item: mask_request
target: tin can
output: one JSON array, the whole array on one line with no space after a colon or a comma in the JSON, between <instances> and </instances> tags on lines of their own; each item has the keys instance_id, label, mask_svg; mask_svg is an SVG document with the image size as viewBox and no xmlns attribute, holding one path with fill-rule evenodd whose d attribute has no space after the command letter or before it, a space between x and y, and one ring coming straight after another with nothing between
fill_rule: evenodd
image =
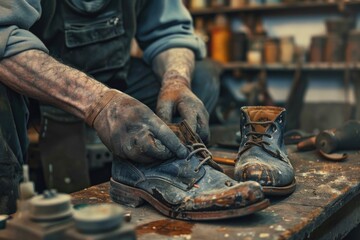
<instances>
[{"instance_id":1,"label":"tin can","mask_svg":"<svg viewBox=\"0 0 360 240\"><path fill-rule=\"evenodd\" d=\"M279 4L283 1L279 0L265 0L265 4L268 5L274 5Z\"/></svg>"},{"instance_id":2,"label":"tin can","mask_svg":"<svg viewBox=\"0 0 360 240\"><path fill-rule=\"evenodd\" d=\"M294 59L295 49L294 37L282 37L280 40L280 59L279 57L280 62L285 64L292 63Z\"/></svg>"},{"instance_id":3,"label":"tin can","mask_svg":"<svg viewBox=\"0 0 360 240\"><path fill-rule=\"evenodd\" d=\"M222 7L226 5L226 4L225 0L211 0L210 5L212 7Z\"/></svg>"},{"instance_id":4,"label":"tin can","mask_svg":"<svg viewBox=\"0 0 360 240\"><path fill-rule=\"evenodd\" d=\"M249 0L248 3L248 5L257 6L255 5L260 5L264 4L264 0Z\"/></svg>"},{"instance_id":5,"label":"tin can","mask_svg":"<svg viewBox=\"0 0 360 240\"><path fill-rule=\"evenodd\" d=\"M326 38L325 53L325 62L333 63L334 62L342 62L344 61L345 49L345 40L343 36L342 35L334 34L328 34Z\"/></svg>"},{"instance_id":6,"label":"tin can","mask_svg":"<svg viewBox=\"0 0 360 240\"><path fill-rule=\"evenodd\" d=\"M327 19L326 21L326 25L327 33L330 34L346 35L351 30L355 27L355 20L352 18L334 18L332 19Z\"/></svg>"},{"instance_id":7,"label":"tin can","mask_svg":"<svg viewBox=\"0 0 360 240\"><path fill-rule=\"evenodd\" d=\"M232 7L234 8L246 6L248 2L247 0L230 0L230 5L229 3L230 7Z\"/></svg>"},{"instance_id":8,"label":"tin can","mask_svg":"<svg viewBox=\"0 0 360 240\"><path fill-rule=\"evenodd\" d=\"M309 62L313 63L317 63L324 62L324 56L326 41L326 36L322 35L317 35L319 36L313 36L311 39L310 51L309 58Z\"/></svg>"},{"instance_id":9,"label":"tin can","mask_svg":"<svg viewBox=\"0 0 360 240\"><path fill-rule=\"evenodd\" d=\"M190 0L190 4L189 5L190 9L197 9L206 8L207 6L207 0Z\"/></svg>"},{"instance_id":10,"label":"tin can","mask_svg":"<svg viewBox=\"0 0 360 240\"><path fill-rule=\"evenodd\" d=\"M231 36L230 46L230 50L231 60L234 61L244 61L246 60L247 46L247 37L245 33L243 32L233 32Z\"/></svg>"},{"instance_id":11,"label":"tin can","mask_svg":"<svg viewBox=\"0 0 360 240\"><path fill-rule=\"evenodd\" d=\"M360 60L360 31L358 30L354 30L350 32L347 43L345 55L346 62L359 62Z\"/></svg>"},{"instance_id":12,"label":"tin can","mask_svg":"<svg viewBox=\"0 0 360 240\"><path fill-rule=\"evenodd\" d=\"M270 64L279 62L279 39L275 39L268 39L265 41L264 50L264 57L265 63Z\"/></svg>"}]
</instances>

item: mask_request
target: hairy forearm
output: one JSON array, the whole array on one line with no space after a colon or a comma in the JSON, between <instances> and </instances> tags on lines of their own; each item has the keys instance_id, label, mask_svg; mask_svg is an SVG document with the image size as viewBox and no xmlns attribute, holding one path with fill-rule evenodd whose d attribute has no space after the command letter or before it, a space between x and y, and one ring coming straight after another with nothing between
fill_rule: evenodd
<instances>
[{"instance_id":1,"label":"hairy forearm","mask_svg":"<svg viewBox=\"0 0 360 240\"><path fill-rule=\"evenodd\" d=\"M108 88L102 84L91 78L84 73L63 64L57 61L44 52L36 50L30 50L18 54L0 61L0 82L1 82L14 90L22 94L56 106L73 114L81 119L85 118L91 104L97 101L104 93Z\"/></svg>"},{"instance_id":2,"label":"hairy forearm","mask_svg":"<svg viewBox=\"0 0 360 240\"><path fill-rule=\"evenodd\" d=\"M191 78L194 67L195 62L194 58L194 54L191 50L184 48L177 48L173 49L170 49L163 52L156 56L153 62L153 70L158 76L164 80L178 76L179 76L186 80L188 85L190 86Z\"/></svg>"}]
</instances>

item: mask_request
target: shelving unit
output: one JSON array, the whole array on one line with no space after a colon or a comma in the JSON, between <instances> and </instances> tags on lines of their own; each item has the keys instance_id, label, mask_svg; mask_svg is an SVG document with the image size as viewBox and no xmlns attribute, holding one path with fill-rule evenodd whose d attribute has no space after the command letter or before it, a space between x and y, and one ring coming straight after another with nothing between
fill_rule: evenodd
<instances>
[{"instance_id":1,"label":"shelving unit","mask_svg":"<svg viewBox=\"0 0 360 240\"><path fill-rule=\"evenodd\" d=\"M232 62L223 64L223 69L226 70L237 70L235 69L254 71L263 70L286 71L291 71L296 70L297 66L295 63L287 64L276 63L274 64L251 64L244 62ZM312 71L334 71L355 70L360 70L360 63L353 63L349 64L343 63L306 63L301 65L301 70Z\"/></svg>"},{"instance_id":2,"label":"shelving unit","mask_svg":"<svg viewBox=\"0 0 360 240\"><path fill-rule=\"evenodd\" d=\"M360 0L344 1L337 0L333 3L319 2L314 1L315 2L293 3L265 4L261 5L248 5L236 8L227 6L225 7L210 7L195 9L190 9L190 12L194 18L199 17L205 18L220 14L225 14L229 16L238 15L262 15L277 14L294 15L292 14L305 15L311 12L315 13L334 12L344 13L347 12L360 11ZM223 64L223 70L234 70L236 69L252 71L262 70L287 71L292 71L297 68L296 63L288 64L283 64L279 63L273 64L263 64L255 65L244 62L230 62ZM310 71L324 71L328 70L333 71L338 71L350 69L351 70L360 70L360 64L332 63L304 63L300 69Z\"/></svg>"},{"instance_id":3,"label":"shelving unit","mask_svg":"<svg viewBox=\"0 0 360 240\"><path fill-rule=\"evenodd\" d=\"M201 16L220 14L247 13L272 13L280 11L297 11L301 10L305 11L316 11L320 9L323 11L326 10L333 10L331 11L338 10L343 11L347 7L351 7L360 8L360 1L350 1L352 2L328 3L315 2L295 3L290 4L288 3L284 3L268 5L252 5L234 8L232 7L211 7L199 9L190 9L190 12L194 17Z\"/></svg>"},{"instance_id":4,"label":"shelving unit","mask_svg":"<svg viewBox=\"0 0 360 240\"><path fill-rule=\"evenodd\" d=\"M244 83L249 83L254 89L262 94L267 94L267 83L268 79L287 79L292 80L287 99L280 103L288 106L288 125L291 123L290 129L299 127L300 120L299 115L303 107L304 100L310 80L316 77L333 75L341 78L348 89L350 83L355 88L356 110L356 115L360 115L360 81L357 80L360 75L360 62L349 63L343 62L338 63L322 62L320 63L304 62L300 64L295 61L289 64L277 63L269 64L265 63L259 64L251 64L245 61L231 61L222 64L224 72L221 80L224 82L224 92L222 96L227 100L220 104L223 109L219 108L219 113L228 114L231 110L230 101L237 106L243 100L233 96L231 93L237 91L241 91ZM294 16L304 20L304 17L315 18L319 15L323 15L325 20L328 16L339 15L346 16L356 16L360 11L360 0L334 0L332 3L323 1L309 0L309 1L298 3L282 3L269 5L265 4L261 5L248 5L236 8L227 6L221 7L209 7L189 10L195 20L200 19L205 23L215 21L218 14L224 14L229 19L238 19L251 31L261 31L261 23L264 19L270 22L272 17L278 18L279 16L284 19L289 16L293 22ZM255 97L247 97L246 104L253 104ZM307 54L300 44L301 52L301 60ZM237 89L229 90L232 86ZM312 36L317 34L313 31ZM232 85L228 82L237 83ZM277 23L274 20L272 24Z\"/></svg>"}]
</instances>

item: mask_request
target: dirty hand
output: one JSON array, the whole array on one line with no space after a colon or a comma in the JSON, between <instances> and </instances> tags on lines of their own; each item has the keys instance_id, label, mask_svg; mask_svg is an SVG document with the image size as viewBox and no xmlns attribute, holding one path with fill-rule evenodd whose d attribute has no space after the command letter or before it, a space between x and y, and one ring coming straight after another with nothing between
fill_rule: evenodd
<instances>
[{"instance_id":1,"label":"dirty hand","mask_svg":"<svg viewBox=\"0 0 360 240\"><path fill-rule=\"evenodd\" d=\"M103 142L112 152L116 156L137 162L148 163L160 160L166 160L174 156L181 158L185 158L187 154L187 149L165 123L159 118L146 106L137 100L121 92L114 90L108 90L103 96L100 101L90 108L86 121L89 125L94 127Z\"/></svg>"},{"instance_id":2,"label":"dirty hand","mask_svg":"<svg viewBox=\"0 0 360 240\"><path fill-rule=\"evenodd\" d=\"M190 88L189 83L186 79L180 76L172 77L163 80L161 89L159 94L156 111L159 117L166 122L171 123L174 115L177 111L179 113L182 119L186 120L194 132L197 132L202 140L207 143L209 139L209 115L204 105L201 100L197 98Z\"/></svg>"}]
</instances>

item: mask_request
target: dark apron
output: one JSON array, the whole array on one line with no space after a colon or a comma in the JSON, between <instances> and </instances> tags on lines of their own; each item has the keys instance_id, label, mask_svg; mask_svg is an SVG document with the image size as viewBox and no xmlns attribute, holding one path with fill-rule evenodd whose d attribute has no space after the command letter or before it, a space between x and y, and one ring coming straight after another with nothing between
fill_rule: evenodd
<instances>
[{"instance_id":1,"label":"dark apron","mask_svg":"<svg viewBox=\"0 0 360 240\"><path fill-rule=\"evenodd\" d=\"M22 176L21 165L25 162L26 154L26 150L28 145L27 132L28 109L27 108L27 99L21 95L13 91L0 83L0 214L5 214L14 213L16 209L16 199L18 195L18 186Z\"/></svg>"},{"instance_id":2,"label":"dark apron","mask_svg":"<svg viewBox=\"0 0 360 240\"><path fill-rule=\"evenodd\" d=\"M72 4L70 0L42 0L42 6L43 10L41 19L35 24L31 30L43 41L50 52L50 55L60 59L65 63L92 76L97 80L105 83L112 80L121 81L126 80L129 69L131 41L134 36L137 15L143 5L143 2L134 0L130 1L104 0L103 6L97 8L96 11L88 12L78 9Z\"/></svg>"},{"instance_id":3,"label":"dark apron","mask_svg":"<svg viewBox=\"0 0 360 240\"><path fill-rule=\"evenodd\" d=\"M75 6L71 0L44 0L42 4L43 11L41 19L31 30L43 41L49 50L50 54L65 63L92 76L97 80L106 83L112 81L119 81L120 90L125 89L130 60L130 46L134 33L137 8L135 6L141 6L135 1L126 1L104 0L95 10L85 11ZM53 107L41 105L42 119L42 131L40 137L40 151L46 185L50 188L55 188L63 192L73 192L89 186L90 184L86 154L86 136L83 122L67 113ZM126 14L121 9L128 9ZM84 0L82 4L88 4Z\"/></svg>"}]
</instances>

